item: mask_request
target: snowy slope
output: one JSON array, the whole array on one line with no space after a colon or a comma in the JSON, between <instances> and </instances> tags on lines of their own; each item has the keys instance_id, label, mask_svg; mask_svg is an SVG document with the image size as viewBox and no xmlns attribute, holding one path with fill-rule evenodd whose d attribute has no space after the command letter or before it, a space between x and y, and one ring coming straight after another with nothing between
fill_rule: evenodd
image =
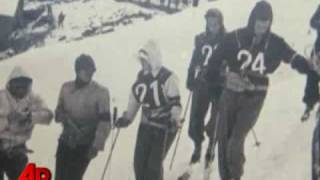
<instances>
[{"instance_id":1,"label":"snowy slope","mask_svg":"<svg viewBox=\"0 0 320 180\"><path fill-rule=\"evenodd\" d=\"M66 42L78 39L82 39L85 33L92 30L92 34L96 34L107 33L115 30L127 24L148 19L157 14L163 14L165 13L155 10L151 10L145 9L129 3L119 3L114 1L98 0L92 0L90 1L77 1L70 3L59 3L52 6L54 15L58 21L59 14L62 13L66 16L65 17L63 28L58 28L53 32L51 36L47 41L53 43L63 38ZM122 21L119 24L116 24L117 21ZM126 20L122 20L123 18L127 18ZM131 16L137 16L135 17L129 17Z\"/></svg>"},{"instance_id":2,"label":"snowy slope","mask_svg":"<svg viewBox=\"0 0 320 180\"><path fill-rule=\"evenodd\" d=\"M188 9L181 13L171 16L157 16L152 21L144 22L139 22L110 34L98 36L81 41L64 44L50 45L40 49L35 49L0 63L0 84L4 87L8 76L13 67L18 64L26 68L35 79L34 89L42 95L52 110L56 105L59 89L63 82L74 78L73 66L74 58L82 52L91 54L96 60L98 71L95 77L99 82L109 87L114 99L113 103L119 107L120 112L125 109L131 84L134 80L139 66L134 57L137 50L147 39L152 38L157 39L161 45L165 64L177 73L181 81L181 88L183 95L183 102L185 102L188 93L184 86L188 64L192 53L194 35L198 33L204 29L204 23L203 16L206 10L211 7L219 7L225 15L225 23L228 30L246 25L249 13L256 1L252 0L221 0L216 2L208 3L204 2L198 9ZM313 119L304 124L300 124L300 117L304 109L301 99L303 93L304 77L290 70L287 66L283 66L272 77L271 87L262 113L255 129L263 145L258 149L254 148L251 133L246 143L247 162L244 180L300 180L310 179L310 157L311 135L314 124ZM302 54L305 46L313 42L316 33L308 34L308 21L317 6L318 0L310 0L306 2L302 0L271 0L275 14L273 30L281 35ZM122 131L114 155L111 170L107 177L113 180L134 180L133 173L133 153L138 122L138 118L130 128ZM49 127L37 127L29 144L34 149L36 153L30 156L31 161L37 162L54 170L54 158L58 136L61 131L60 126L54 123ZM174 170L169 173L168 166L172 151L167 155L165 180L174 180L186 167L192 151L192 144L187 135L187 126L184 126L181 142L178 151ZM99 180L110 146L110 141L108 141L105 152L101 153L91 164L85 177L86 180ZM202 171L199 167L193 179L199 179ZM214 179L218 179L217 170Z\"/></svg>"},{"instance_id":3,"label":"snowy slope","mask_svg":"<svg viewBox=\"0 0 320 180\"><path fill-rule=\"evenodd\" d=\"M15 15L17 7L19 0L1 0L0 13L0 15L4 15L13 17Z\"/></svg>"}]
</instances>

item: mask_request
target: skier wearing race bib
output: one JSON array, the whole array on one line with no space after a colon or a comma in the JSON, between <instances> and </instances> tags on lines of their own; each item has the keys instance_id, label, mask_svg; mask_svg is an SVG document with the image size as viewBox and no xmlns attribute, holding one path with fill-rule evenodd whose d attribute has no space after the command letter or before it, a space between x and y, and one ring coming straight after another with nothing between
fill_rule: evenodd
<instances>
[{"instance_id":1,"label":"skier wearing race bib","mask_svg":"<svg viewBox=\"0 0 320 180\"><path fill-rule=\"evenodd\" d=\"M139 50L138 58L142 64L142 69L138 74L136 82L133 85L129 100L127 111L115 123L117 127L127 127L135 118L136 114L141 107L142 111L141 120L138 132L134 157L134 162L135 180L163 180L163 168L162 163L175 137L177 128L180 127L181 122L180 117L181 109L179 88L176 75L171 71L164 67L161 62L161 53L157 44L152 40L147 42L145 46Z\"/></svg>"},{"instance_id":2,"label":"skier wearing race bib","mask_svg":"<svg viewBox=\"0 0 320 180\"><path fill-rule=\"evenodd\" d=\"M202 143L204 139L205 119L207 112L211 103L211 117L206 129L211 145L213 140L212 138L215 127L215 123L216 105L222 91L223 77L223 70L218 69L218 75L215 81L209 84L205 81L204 75L206 71L208 63L211 59L219 43L223 38L225 32L222 13L217 9L210 9L205 13L206 25L206 31L200 34L195 37L195 46L189 68L188 70L187 87L192 93L192 102L189 129L189 135L194 143L194 151L191 158L191 163L195 163L199 161L201 156ZM207 155L209 155L210 149L210 145L208 147Z\"/></svg>"},{"instance_id":3,"label":"skier wearing race bib","mask_svg":"<svg viewBox=\"0 0 320 180\"><path fill-rule=\"evenodd\" d=\"M267 93L269 82L268 75L273 73L279 66L283 62L290 64L292 68L297 70L301 73L306 73L310 71L309 66L305 58L298 54L279 36L271 32L271 26L273 18L272 6L267 1L258 1L251 13L247 27L236 30L226 35L224 39L217 48L212 61L209 62L207 77L208 82L213 81L217 75L217 68L221 63L226 62L228 67L228 71L226 77L225 87L221 96L219 107L218 133L219 145L219 169L222 180L240 180L243 174L243 166L245 162L244 147L245 139L248 133L255 124L262 108Z\"/></svg>"}]
</instances>

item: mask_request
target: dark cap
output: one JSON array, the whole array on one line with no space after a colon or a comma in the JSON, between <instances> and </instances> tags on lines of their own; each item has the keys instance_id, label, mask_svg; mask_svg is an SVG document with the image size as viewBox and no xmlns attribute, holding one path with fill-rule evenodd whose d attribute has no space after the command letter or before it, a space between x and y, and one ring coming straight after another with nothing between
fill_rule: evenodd
<instances>
[{"instance_id":1,"label":"dark cap","mask_svg":"<svg viewBox=\"0 0 320 180\"><path fill-rule=\"evenodd\" d=\"M96 67L93 59L90 55L82 54L80 56L76 58L75 65L75 69L77 73L80 70L86 70L95 71L96 69Z\"/></svg>"},{"instance_id":2,"label":"dark cap","mask_svg":"<svg viewBox=\"0 0 320 180\"><path fill-rule=\"evenodd\" d=\"M255 8L256 14L256 19L263 20L272 20L273 16L273 14L272 9L270 4L265 1L261 1L257 3Z\"/></svg>"},{"instance_id":3,"label":"dark cap","mask_svg":"<svg viewBox=\"0 0 320 180\"><path fill-rule=\"evenodd\" d=\"M205 18L212 17L216 17L220 19L221 17L222 19L222 14L218 9L212 8L210 9L208 9L205 15Z\"/></svg>"},{"instance_id":4,"label":"dark cap","mask_svg":"<svg viewBox=\"0 0 320 180\"><path fill-rule=\"evenodd\" d=\"M219 9L215 8L210 8L212 9L208 9L205 15L205 19L208 20L209 17L218 18L221 29L219 30L222 32L219 32L223 34L225 33L224 20L222 13Z\"/></svg>"},{"instance_id":5,"label":"dark cap","mask_svg":"<svg viewBox=\"0 0 320 180\"><path fill-rule=\"evenodd\" d=\"M272 23L273 17L273 13L271 5L269 2L263 0L258 2L257 2L251 13L249 18L248 27L249 29L253 29L254 25L257 19L258 20L270 20Z\"/></svg>"}]
</instances>

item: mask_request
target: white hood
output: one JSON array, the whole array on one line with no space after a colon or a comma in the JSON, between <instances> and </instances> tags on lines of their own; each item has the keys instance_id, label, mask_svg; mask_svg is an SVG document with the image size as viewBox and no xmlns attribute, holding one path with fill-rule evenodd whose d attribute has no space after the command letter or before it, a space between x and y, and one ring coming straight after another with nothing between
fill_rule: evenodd
<instances>
[{"instance_id":1,"label":"white hood","mask_svg":"<svg viewBox=\"0 0 320 180\"><path fill-rule=\"evenodd\" d=\"M24 77L22 78L27 78L31 80L32 80L31 76L25 71L24 70L22 67L18 66L16 66L12 71L9 77L8 82L14 79Z\"/></svg>"},{"instance_id":2,"label":"white hood","mask_svg":"<svg viewBox=\"0 0 320 180\"><path fill-rule=\"evenodd\" d=\"M18 66L16 66L12 71L7 81L7 87L9 83L9 82L14 79L24 77L22 78L27 78L31 80L32 81L31 75L30 77L26 71L24 71L24 69L22 67Z\"/></svg>"},{"instance_id":3,"label":"white hood","mask_svg":"<svg viewBox=\"0 0 320 180\"><path fill-rule=\"evenodd\" d=\"M147 55L146 59L147 61L150 65L153 73L157 73L160 69L162 66L162 55L159 47L157 43L153 40L149 40L140 50L140 51L144 51Z\"/></svg>"}]
</instances>

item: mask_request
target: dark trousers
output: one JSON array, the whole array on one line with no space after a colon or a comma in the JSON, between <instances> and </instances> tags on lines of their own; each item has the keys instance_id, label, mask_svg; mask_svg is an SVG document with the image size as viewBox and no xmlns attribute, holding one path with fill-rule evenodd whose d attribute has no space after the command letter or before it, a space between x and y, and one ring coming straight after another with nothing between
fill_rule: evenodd
<instances>
[{"instance_id":1,"label":"dark trousers","mask_svg":"<svg viewBox=\"0 0 320 180\"><path fill-rule=\"evenodd\" d=\"M198 7L199 1L200 0L193 0L193 7Z\"/></svg>"},{"instance_id":2,"label":"dark trousers","mask_svg":"<svg viewBox=\"0 0 320 180\"><path fill-rule=\"evenodd\" d=\"M86 170L91 160L91 159L88 158L88 154L89 148L92 146L88 145L79 145L74 148L71 148L67 145L64 142L60 141L58 147L56 155L56 165L55 176L55 180L82 180Z\"/></svg>"},{"instance_id":3,"label":"dark trousers","mask_svg":"<svg viewBox=\"0 0 320 180\"><path fill-rule=\"evenodd\" d=\"M219 144L218 148L219 152L219 170L222 180L227 180L231 178L240 179L243 174L243 167L245 162L244 147L245 139L247 135L256 122L263 105L266 94L266 92L234 92L230 90L225 89L222 94L219 104L218 137Z\"/></svg>"},{"instance_id":4,"label":"dark trousers","mask_svg":"<svg viewBox=\"0 0 320 180\"><path fill-rule=\"evenodd\" d=\"M216 118L215 117L217 109L217 103L220 97L222 91L221 87L217 87L210 89L209 89L207 85L201 84L200 86L193 91L191 110L188 133L190 137L193 141L196 146L201 144L203 142L204 138L204 133L205 129L206 129L208 137L212 137L214 133L215 125ZM211 116L206 128L205 127L205 119L210 106L211 103Z\"/></svg>"},{"instance_id":5,"label":"dark trousers","mask_svg":"<svg viewBox=\"0 0 320 180\"><path fill-rule=\"evenodd\" d=\"M4 152L1 152L0 150L0 180L4 180L4 175L6 175L7 176L9 180L18 180L19 177L22 172L26 166L28 162L28 158L26 154L24 153L15 153L13 152L9 154Z\"/></svg>"},{"instance_id":6,"label":"dark trousers","mask_svg":"<svg viewBox=\"0 0 320 180\"><path fill-rule=\"evenodd\" d=\"M169 149L172 144L176 134L176 132L170 132L164 129L156 128L158 127L153 127L149 125L141 124L138 131L137 140L135 149L134 160L135 180L163 180L163 161L165 158Z\"/></svg>"},{"instance_id":7,"label":"dark trousers","mask_svg":"<svg viewBox=\"0 0 320 180\"><path fill-rule=\"evenodd\" d=\"M320 134L319 129L320 127L319 118L318 121L313 133L312 144L312 167L312 180L318 180L318 178L320 175Z\"/></svg>"}]
</instances>

